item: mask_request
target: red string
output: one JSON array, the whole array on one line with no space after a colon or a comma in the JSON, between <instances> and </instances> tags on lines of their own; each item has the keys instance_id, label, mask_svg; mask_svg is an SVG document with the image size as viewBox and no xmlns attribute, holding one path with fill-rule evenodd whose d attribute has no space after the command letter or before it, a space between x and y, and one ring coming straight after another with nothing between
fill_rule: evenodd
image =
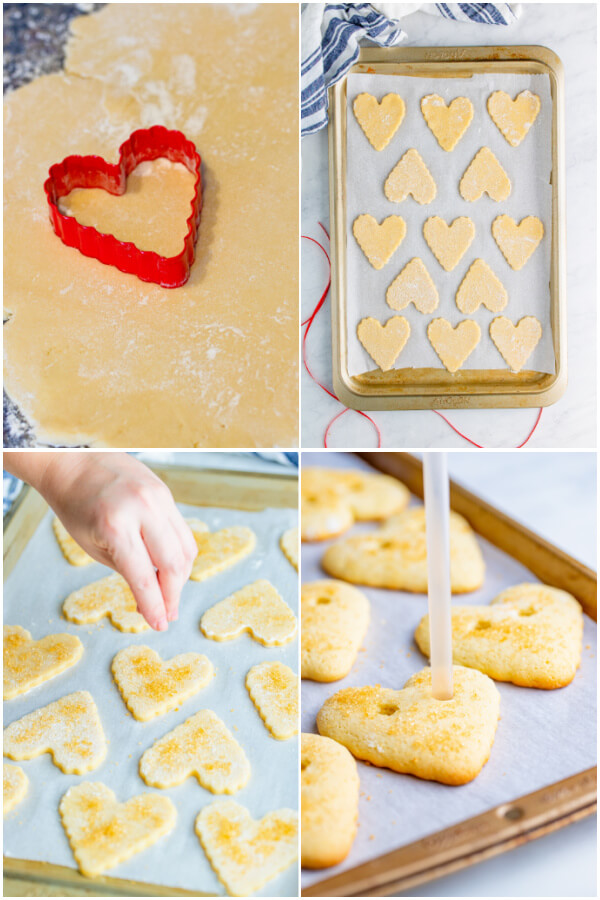
<instances>
[{"instance_id":1,"label":"red string","mask_svg":"<svg viewBox=\"0 0 600 900\"><path fill-rule=\"evenodd\" d=\"M480 445L464 434L443 414L436 410L431 410L446 422L453 431L476 448L484 449L483 445ZM525 446L532 436L538 426L542 413L542 408L540 408L533 426L524 441L515 447L519 449Z\"/></svg>"}]
</instances>

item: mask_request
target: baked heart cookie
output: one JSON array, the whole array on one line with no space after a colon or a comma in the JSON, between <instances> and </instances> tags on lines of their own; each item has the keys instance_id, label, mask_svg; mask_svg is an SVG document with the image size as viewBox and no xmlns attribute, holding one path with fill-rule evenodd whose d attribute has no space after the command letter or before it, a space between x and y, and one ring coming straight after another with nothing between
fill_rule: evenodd
<instances>
[{"instance_id":1,"label":"baked heart cookie","mask_svg":"<svg viewBox=\"0 0 600 900\"><path fill-rule=\"evenodd\" d=\"M459 191L464 200L471 202L478 200L485 192L493 200L497 202L506 200L511 192L511 182L507 174L492 151L487 147L483 147L477 153L465 171L459 184Z\"/></svg>"},{"instance_id":2,"label":"baked heart cookie","mask_svg":"<svg viewBox=\"0 0 600 900\"><path fill-rule=\"evenodd\" d=\"M357 337L367 352L376 363L382 371L388 371L393 368L397 358L406 344L410 335L410 325L407 319L401 316L393 316L383 325L377 320L371 317L363 318L357 326Z\"/></svg>"},{"instance_id":3,"label":"baked heart cookie","mask_svg":"<svg viewBox=\"0 0 600 900\"><path fill-rule=\"evenodd\" d=\"M513 270L520 270L535 251L541 241L544 234L544 227L541 221L535 216L528 216L522 219L518 225L513 218L505 214L496 218L492 224L492 233L499 248Z\"/></svg>"},{"instance_id":4,"label":"baked heart cookie","mask_svg":"<svg viewBox=\"0 0 600 900\"><path fill-rule=\"evenodd\" d=\"M94 559L82 548L77 543L68 532L58 517L54 517L52 524L53 530L57 541L65 559L73 566L83 566L93 563Z\"/></svg>"},{"instance_id":5,"label":"baked heart cookie","mask_svg":"<svg viewBox=\"0 0 600 900\"><path fill-rule=\"evenodd\" d=\"M21 767L5 763L3 765L3 816L7 815L23 801L28 789L29 781L25 773Z\"/></svg>"},{"instance_id":6,"label":"baked heart cookie","mask_svg":"<svg viewBox=\"0 0 600 900\"><path fill-rule=\"evenodd\" d=\"M247 674L245 683L251 699L269 732L278 740L287 740L297 733L299 701L298 693L299 681L298 677L291 668L278 661L259 663L252 667Z\"/></svg>"},{"instance_id":7,"label":"baked heart cookie","mask_svg":"<svg viewBox=\"0 0 600 900\"><path fill-rule=\"evenodd\" d=\"M431 669L427 668L412 676L401 691L375 686L343 689L327 699L317 716L317 725L320 733L346 746L355 757L395 771L451 785L460 785L473 781L489 758L499 718L500 695L492 680L477 670L460 666L453 666L454 694L452 700L435 700L431 691Z\"/></svg>"},{"instance_id":8,"label":"baked heart cookie","mask_svg":"<svg viewBox=\"0 0 600 900\"><path fill-rule=\"evenodd\" d=\"M296 633L297 621L291 609L271 583L264 579L260 579L220 601L203 614L200 625L203 634L208 638L218 641L227 641L237 638L244 632L249 632L253 639L268 647L284 645L293 639Z\"/></svg>"},{"instance_id":9,"label":"baked heart cookie","mask_svg":"<svg viewBox=\"0 0 600 900\"><path fill-rule=\"evenodd\" d=\"M421 111L426 122L441 148L446 151L452 151L467 130L473 118L474 110L471 101L465 97L457 97L447 106L443 98L436 94L430 94L421 99Z\"/></svg>"},{"instance_id":10,"label":"baked heart cookie","mask_svg":"<svg viewBox=\"0 0 600 900\"><path fill-rule=\"evenodd\" d=\"M301 863L303 868L318 869L338 864L348 855L357 830L359 791L359 780L356 763L350 752L338 742L320 735L303 733L301 737Z\"/></svg>"},{"instance_id":11,"label":"baked heart cookie","mask_svg":"<svg viewBox=\"0 0 600 900\"><path fill-rule=\"evenodd\" d=\"M85 586L70 594L63 603L63 613L68 620L77 624L92 624L107 616L114 627L121 631L136 633L146 630L150 627L141 614L137 612L136 601L126 581L119 574L113 574Z\"/></svg>"},{"instance_id":12,"label":"baked heart cookie","mask_svg":"<svg viewBox=\"0 0 600 900\"><path fill-rule=\"evenodd\" d=\"M425 593L427 589L427 562L425 516L424 506L410 508L392 517L377 531L348 538L338 542L327 549L320 564L333 577L354 583L377 587ZM485 570L483 558L473 532L466 520L458 514L450 512L450 562L451 588L453 593L464 593L476 590L483 585Z\"/></svg>"},{"instance_id":13,"label":"baked heart cookie","mask_svg":"<svg viewBox=\"0 0 600 900\"><path fill-rule=\"evenodd\" d=\"M293 809L281 809L269 813L259 820L253 819L245 807L232 800L227 799L214 802L204 807L196 818L195 831L212 867L230 896L247 897L261 889L264 885L297 860L298 852L298 815Z\"/></svg>"},{"instance_id":14,"label":"baked heart cookie","mask_svg":"<svg viewBox=\"0 0 600 900\"><path fill-rule=\"evenodd\" d=\"M454 373L461 367L480 341L481 333L479 325L473 320L465 319L453 328L449 322L441 317L430 321L427 330L427 335L432 346L445 367L449 372Z\"/></svg>"},{"instance_id":15,"label":"baked heart cookie","mask_svg":"<svg viewBox=\"0 0 600 900\"><path fill-rule=\"evenodd\" d=\"M96 705L90 693L86 691L79 691L65 696L14 721L4 731L4 755L16 761L29 760L47 752L51 754L54 764L67 774L83 774L96 768L102 763L106 754L106 741Z\"/></svg>"},{"instance_id":16,"label":"baked heart cookie","mask_svg":"<svg viewBox=\"0 0 600 900\"><path fill-rule=\"evenodd\" d=\"M435 257L446 272L454 269L472 242L475 236L475 225L469 217L457 217L449 226L441 217L433 216L426 220L423 227L423 233L426 241Z\"/></svg>"},{"instance_id":17,"label":"baked heart cookie","mask_svg":"<svg viewBox=\"0 0 600 900\"><path fill-rule=\"evenodd\" d=\"M368 214L362 214L355 219L353 225L353 234L358 244L370 263L375 269L380 270L389 260L403 240L406 233L406 226L404 220L399 216L393 215L386 217L379 225L375 218Z\"/></svg>"},{"instance_id":18,"label":"baked heart cookie","mask_svg":"<svg viewBox=\"0 0 600 900\"><path fill-rule=\"evenodd\" d=\"M320 682L331 682L344 678L350 671L367 630L370 616L369 601L361 591L341 581L333 580L322 580L302 585L301 596L301 674L302 678Z\"/></svg>"},{"instance_id":19,"label":"baked heart cookie","mask_svg":"<svg viewBox=\"0 0 600 900\"><path fill-rule=\"evenodd\" d=\"M298 547L299 533L298 528L294 528L288 530L283 533L280 539L280 548L290 563L298 571Z\"/></svg>"},{"instance_id":20,"label":"baked heart cookie","mask_svg":"<svg viewBox=\"0 0 600 900\"><path fill-rule=\"evenodd\" d=\"M405 114L405 105L403 100L397 93L390 93L384 96L380 102L373 96L367 93L361 93L354 100L353 109L356 119L370 143L379 152L386 147L401 124Z\"/></svg>"},{"instance_id":21,"label":"baked heart cookie","mask_svg":"<svg viewBox=\"0 0 600 900\"><path fill-rule=\"evenodd\" d=\"M344 496L340 494L336 486L323 484L312 488L306 481L306 470L302 470L301 503L301 540L306 542L324 540L338 535L348 530L354 523L355 517L351 507Z\"/></svg>"},{"instance_id":22,"label":"baked heart cookie","mask_svg":"<svg viewBox=\"0 0 600 900\"><path fill-rule=\"evenodd\" d=\"M393 309L399 311L405 308L412 302L417 310L425 315L433 312L439 304L439 295L435 285L423 261L419 258L415 257L407 263L388 288L386 294L386 302Z\"/></svg>"},{"instance_id":23,"label":"baked heart cookie","mask_svg":"<svg viewBox=\"0 0 600 900\"><path fill-rule=\"evenodd\" d=\"M198 554L194 562L190 579L196 581L203 581L227 569L236 564L252 552L256 545L256 536L250 529L244 526L234 526L214 532L205 532L193 531L198 549Z\"/></svg>"},{"instance_id":24,"label":"baked heart cookie","mask_svg":"<svg viewBox=\"0 0 600 900\"><path fill-rule=\"evenodd\" d=\"M152 787L167 789L182 783L189 777L195 776L201 786L215 794L232 794L244 787L250 776L250 765L242 748L222 721L213 711L206 709L198 712L154 743L141 757L139 767L140 775L146 784Z\"/></svg>"},{"instance_id":25,"label":"baked heart cookie","mask_svg":"<svg viewBox=\"0 0 600 900\"><path fill-rule=\"evenodd\" d=\"M485 261L481 259L476 259L469 268L456 293L456 305L463 314L473 314L482 303L490 312L498 312L505 308L508 302L508 294L502 283Z\"/></svg>"},{"instance_id":26,"label":"baked heart cookie","mask_svg":"<svg viewBox=\"0 0 600 900\"><path fill-rule=\"evenodd\" d=\"M388 200L398 203L404 201L410 193L416 202L422 205L432 202L437 193L437 186L429 170L417 150L413 148L407 151L389 174L384 185L384 193Z\"/></svg>"},{"instance_id":27,"label":"baked heart cookie","mask_svg":"<svg viewBox=\"0 0 600 900\"><path fill-rule=\"evenodd\" d=\"M158 839L172 831L176 822L176 809L170 798L151 793L141 794L119 803L113 791L101 782L84 782L73 786L63 795L59 805L60 816L75 859L82 874L88 877L96 877L154 844Z\"/></svg>"},{"instance_id":28,"label":"baked heart cookie","mask_svg":"<svg viewBox=\"0 0 600 900\"><path fill-rule=\"evenodd\" d=\"M495 598L490 606L461 606L452 608L452 627L453 659L455 663L479 670L494 679L532 688L553 689L563 687L573 680L581 658L583 627L583 615L581 607L573 596L564 591L541 584L524 583L505 590ZM424 655L430 656L429 617L425 615L416 630L414 639Z\"/></svg>"},{"instance_id":29,"label":"baked heart cookie","mask_svg":"<svg viewBox=\"0 0 600 900\"><path fill-rule=\"evenodd\" d=\"M156 651L144 645L133 645L118 652L113 659L111 668L114 679L126 705L136 720L145 721L164 714L177 707L206 686L214 676L214 667L206 656L192 652L180 654L164 662Z\"/></svg>"},{"instance_id":30,"label":"baked heart cookie","mask_svg":"<svg viewBox=\"0 0 600 900\"><path fill-rule=\"evenodd\" d=\"M518 147L535 121L541 106L540 97L528 90L520 92L513 101L508 93L501 91L497 91L491 94L487 102L488 112L493 121L509 144L513 147Z\"/></svg>"},{"instance_id":31,"label":"baked heart cookie","mask_svg":"<svg viewBox=\"0 0 600 900\"><path fill-rule=\"evenodd\" d=\"M3 699L7 700L27 692L76 664L83 654L83 645L77 637L67 633L51 634L37 640L33 640L30 633L22 627L5 625L3 635Z\"/></svg>"},{"instance_id":32,"label":"baked heart cookie","mask_svg":"<svg viewBox=\"0 0 600 900\"><path fill-rule=\"evenodd\" d=\"M520 319L517 325L514 325L510 319L502 316L495 318L490 324L490 334L495 345L514 374L521 370L542 336L542 328L540 323L534 316L526 316Z\"/></svg>"}]
</instances>

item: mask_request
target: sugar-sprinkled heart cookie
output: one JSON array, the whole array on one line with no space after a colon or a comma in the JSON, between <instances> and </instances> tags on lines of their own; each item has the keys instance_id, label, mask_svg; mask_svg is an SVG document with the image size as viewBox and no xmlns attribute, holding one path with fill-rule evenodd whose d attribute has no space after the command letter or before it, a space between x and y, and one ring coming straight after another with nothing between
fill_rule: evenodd
<instances>
[{"instance_id":1,"label":"sugar-sprinkled heart cookie","mask_svg":"<svg viewBox=\"0 0 600 900\"><path fill-rule=\"evenodd\" d=\"M261 889L264 885L297 860L298 852L298 815L293 809L281 809L269 813L259 820L253 819L245 807L232 800L227 799L214 802L203 808L196 819L195 830L212 867L230 896L247 897Z\"/></svg>"},{"instance_id":2,"label":"sugar-sprinkled heart cookie","mask_svg":"<svg viewBox=\"0 0 600 900\"><path fill-rule=\"evenodd\" d=\"M353 109L356 119L368 140L377 151L381 151L386 147L401 124L405 114L405 105L403 100L398 94L390 93L384 96L380 102L373 96L367 93L361 93L354 100Z\"/></svg>"},{"instance_id":3,"label":"sugar-sprinkled heart cookie","mask_svg":"<svg viewBox=\"0 0 600 900\"><path fill-rule=\"evenodd\" d=\"M495 318L490 324L490 334L495 345L513 373L517 373L521 370L542 336L542 328L538 319L532 316L527 316L520 319L516 326L508 317L501 316Z\"/></svg>"},{"instance_id":4,"label":"sugar-sprinkled heart cookie","mask_svg":"<svg viewBox=\"0 0 600 900\"><path fill-rule=\"evenodd\" d=\"M176 809L170 798L151 793L141 794L119 803L113 791L101 782L84 782L73 786L63 795L59 807L62 823L81 873L88 877L98 876L154 844L158 839L172 831L176 822Z\"/></svg>"},{"instance_id":5,"label":"sugar-sprinkled heart cookie","mask_svg":"<svg viewBox=\"0 0 600 900\"><path fill-rule=\"evenodd\" d=\"M345 677L353 665L368 627L370 613L368 599L361 591L340 581L328 579L302 585L301 596L301 678L322 682L331 682Z\"/></svg>"},{"instance_id":6,"label":"sugar-sprinkled heart cookie","mask_svg":"<svg viewBox=\"0 0 600 900\"><path fill-rule=\"evenodd\" d=\"M298 698L299 679L290 667L278 661L259 663L251 668L246 677L246 687L255 706L265 725L274 738L286 741L298 732Z\"/></svg>"},{"instance_id":7,"label":"sugar-sprinkled heart cookie","mask_svg":"<svg viewBox=\"0 0 600 900\"><path fill-rule=\"evenodd\" d=\"M481 335L480 326L473 320L463 320L454 327L446 320L438 317L430 322L427 329L427 335L432 346L445 367L449 372L454 373L461 367L480 341Z\"/></svg>"},{"instance_id":8,"label":"sugar-sprinkled heart cookie","mask_svg":"<svg viewBox=\"0 0 600 900\"><path fill-rule=\"evenodd\" d=\"M451 785L460 785L473 781L489 758L499 718L500 695L492 680L475 669L453 666L454 695L451 700L434 700L431 690L431 669L427 668L412 676L401 691L374 686L344 689L327 699L317 716L317 725L320 733L345 745L355 757L395 771Z\"/></svg>"},{"instance_id":9,"label":"sugar-sprinkled heart cookie","mask_svg":"<svg viewBox=\"0 0 600 900\"><path fill-rule=\"evenodd\" d=\"M471 101L465 97L457 97L447 106L442 97L436 94L430 94L421 99L421 111L426 122L441 148L446 151L452 151L467 130L473 118L474 110Z\"/></svg>"},{"instance_id":10,"label":"sugar-sprinkled heart cookie","mask_svg":"<svg viewBox=\"0 0 600 900\"><path fill-rule=\"evenodd\" d=\"M237 638L244 632L249 632L254 639L265 646L281 646L292 640L296 633L297 623L293 612L272 584L264 579L260 579L220 601L204 613L201 620L201 630L206 637L218 641L225 641Z\"/></svg>"},{"instance_id":11,"label":"sugar-sprinkled heart cookie","mask_svg":"<svg viewBox=\"0 0 600 900\"><path fill-rule=\"evenodd\" d=\"M473 314L482 303L490 312L498 312L505 308L508 302L508 294L502 283L485 261L481 259L476 259L469 268L456 293L456 305L463 314Z\"/></svg>"},{"instance_id":12,"label":"sugar-sprinkled heart cookie","mask_svg":"<svg viewBox=\"0 0 600 900\"><path fill-rule=\"evenodd\" d=\"M389 174L384 185L384 193L388 200L399 203L405 200L410 193L416 202L422 205L432 202L437 193L436 184L428 168L417 150L413 148L407 151Z\"/></svg>"},{"instance_id":13,"label":"sugar-sprinkled heart cookie","mask_svg":"<svg viewBox=\"0 0 600 900\"><path fill-rule=\"evenodd\" d=\"M198 554L194 562L190 579L196 581L203 581L223 571L236 564L252 552L256 545L256 536L250 529L244 526L234 526L214 532L202 532L192 529L198 549Z\"/></svg>"},{"instance_id":14,"label":"sugar-sprinkled heart cookie","mask_svg":"<svg viewBox=\"0 0 600 900\"><path fill-rule=\"evenodd\" d=\"M469 217L458 217L449 226L441 217L435 216L427 219L424 224L423 233L426 241L439 263L446 272L454 269L472 242L475 236L475 225Z\"/></svg>"},{"instance_id":15,"label":"sugar-sprinkled heart cookie","mask_svg":"<svg viewBox=\"0 0 600 900\"><path fill-rule=\"evenodd\" d=\"M415 257L407 263L388 288L386 294L386 302L393 309L399 311L405 308L412 302L417 310L425 315L433 312L439 304L439 295L435 285L423 261L419 258Z\"/></svg>"},{"instance_id":16,"label":"sugar-sprinkled heart cookie","mask_svg":"<svg viewBox=\"0 0 600 900\"><path fill-rule=\"evenodd\" d=\"M299 531L297 527L284 531L280 539L280 548L292 566L298 571L298 553Z\"/></svg>"},{"instance_id":17,"label":"sugar-sprinkled heart cookie","mask_svg":"<svg viewBox=\"0 0 600 900\"><path fill-rule=\"evenodd\" d=\"M93 563L94 559L73 539L59 519L55 517L52 523L53 530L57 541L65 559L73 566L84 566Z\"/></svg>"},{"instance_id":18,"label":"sugar-sprinkled heart cookie","mask_svg":"<svg viewBox=\"0 0 600 900\"><path fill-rule=\"evenodd\" d=\"M137 612L136 601L126 581L119 574L113 574L80 588L68 596L63 605L63 613L68 620L77 624L92 624L107 616L114 627L121 631L137 633L148 629L149 626L141 614Z\"/></svg>"},{"instance_id":19,"label":"sugar-sprinkled heart cookie","mask_svg":"<svg viewBox=\"0 0 600 900\"><path fill-rule=\"evenodd\" d=\"M379 224L375 218L368 214L362 214L355 219L353 225L353 234L358 244L372 266L378 270L384 267L404 239L406 232L406 226L404 221L400 216L392 215L387 217Z\"/></svg>"},{"instance_id":20,"label":"sugar-sprinkled heart cookie","mask_svg":"<svg viewBox=\"0 0 600 900\"><path fill-rule=\"evenodd\" d=\"M22 802L28 790L29 780L21 767L5 763L3 765L3 815L6 816Z\"/></svg>"},{"instance_id":21,"label":"sugar-sprinkled heart cookie","mask_svg":"<svg viewBox=\"0 0 600 900\"><path fill-rule=\"evenodd\" d=\"M488 112L493 121L509 144L513 147L518 147L529 131L536 119L541 107L540 97L528 90L524 90L513 99L505 91L497 91L491 94L487 102Z\"/></svg>"},{"instance_id":22,"label":"sugar-sprinkled heart cookie","mask_svg":"<svg viewBox=\"0 0 600 900\"><path fill-rule=\"evenodd\" d=\"M407 342L410 335L410 325L407 319L401 316L393 316L383 325L377 320L371 317L363 318L357 326L357 337L364 348L383 372L388 371L393 368L397 359Z\"/></svg>"},{"instance_id":23,"label":"sugar-sprinkled heart cookie","mask_svg":"<svg viewBox=\"0 0 600 900\"><path fill-rule=\"evenodd\" d=\"M511 182L507 174L494 154L488 147L483 147L477 153L465 171L459 184L459 191L464 200L471 202L478 200L485 192L493 200L497 202L506 200L511 192Z\"/></svg>"},{"instance_id":24,"label":"sugar-sprinkled heart cookie","mask_svg":"<svg viewBox=\"0 0 600 900\"><path fill-rule=\"evenodd\" d=\"M56 676L77 663L83 654L83 645L77 637L67 633L51 634L37 640L33 640L29 631L19 626L5 625L3 633L3 700L11 699L30 690Z\"/></svg>"},{"instance_id":25,"label":"sugar-sprinkled heart cookie","mask_svg":"<svg viewBox=\"0 0 600 900\"><path fill-rule=\"evenodd\" d=\"M86 691L79 691L65 696L14 721L4 731L4 755L16 761L29 760L47 752L51 754L54 764L67 774L83 774L96 768L102 763L106 754L106 741L96 705L90 693Z\"/></svg>"},{"instance_id":26,"label":"sugar-sprinkled heart cookie","mask_svg":"<svg viewBox=\"0 0 600 900\"><path fill-rule=\"evenodd\" d=\"M512 269L520 270L535 251L541 241L544 234L544 227L541 221L535 216L528 216L522 219L518 226L513 218L507 215L501 215L496 218L492 225L492 233L499 248Z\"/></svg>"},{"instance_id":27,"label":"sugar-sprinkled heart cookie","mask_svg":"<svg viewBox=\"0 0 600 900\"><path fill-rule=\"evenodd\" d=\"M495 598L490 606L461 606L452 608L452 631L453 659L455 663L477 669L494 679L532 688L553 689L565 686L573 680L581 658L583 627L583 614L580 604L567 592L541 584L524 583L505 590ZM424 616L416 630L414 639L424 655L429 656L430 650L429 631L429 616Z\"/></svg>"}]
</instances>

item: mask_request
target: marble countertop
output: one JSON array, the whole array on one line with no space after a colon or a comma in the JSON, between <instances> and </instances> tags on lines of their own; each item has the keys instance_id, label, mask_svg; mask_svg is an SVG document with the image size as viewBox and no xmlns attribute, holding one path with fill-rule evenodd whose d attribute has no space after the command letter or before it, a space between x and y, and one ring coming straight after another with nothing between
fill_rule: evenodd
<instances>
[{"instance_id":1,"label":"marble countertop","mask_svg":"<svg viewBox=\"0 0 600 900\"><path fill-rule=\"evenodd\" d=\"M528 447L594 447L596 442L596 362L595 357L596 287L595 236L596 202L596 5L591 3L551 4L523 4L520 20L507 28L454 22L418 11L401 20L408 37L403 46L523 44L548 45L562 60L565 70L567 237L568 351L569 385L559 403L545 409ZM468 446L441 418L428 410L371 413L381 430L383 447L463 447ZM322 233L317 222L329 225L327 129L302 140L302 234L321 240ZM510 410L452 410L448 418L462 431L485 447L514 447L524 440L536 420L536 409ZM339 403L326 395L302 369L302 447L322 447L325 427L342 408ZM317 378L331 389L331 332L328 300L311 328L307 344L308 360ZM320 250L308 241L302 241L302 321L311 313L327 281L326 263ZM370 423L351 411L333 425L328 443L333 447L375 447L377 438Z\"/></svg>"}]
</instances>

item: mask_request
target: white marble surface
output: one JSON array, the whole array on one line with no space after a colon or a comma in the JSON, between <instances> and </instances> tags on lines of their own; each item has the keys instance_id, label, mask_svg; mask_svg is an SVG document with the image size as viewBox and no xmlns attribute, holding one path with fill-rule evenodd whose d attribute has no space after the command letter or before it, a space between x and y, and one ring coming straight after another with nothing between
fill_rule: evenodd
<instances>
[{"instance_id":1,"label":"white marble surface","mask_svg":"<svg viewBox=\"0 0 600 900\"><path fill-rule=\"evenodd\" d=\"M562 60L565 69L567 229L568 361L569 383L562 400L544 410L540 423L528 447L594 447L596 443L596 372L595 349L596 267L596 4L523 4L520 21L507 28L453 22L418 11L402 20L408 39L404 45L439 45L538 44L550 47ZM329 227L327 134L325 130L302 140L302 233L321 240L320 222ZM382 430L382 447L466 447L466 443L431 411L373 412L372 416ZM456 410L449 415L455 425L478 443L490 447L512 447L524 440L535 420L536 410ZM303 368L302 377L302 447L322 447L326 425L342 407L313 383ZM312 327L307 343L309 363L318 379L331 388L331 338L328 300ZM326 264L320 250L308 241L302 241L302 320L311 312L326 283ZM371 424L351 411L333 425L329 442L331 447L371 447L377 444Z\"/></svg>"}]
</instances>

